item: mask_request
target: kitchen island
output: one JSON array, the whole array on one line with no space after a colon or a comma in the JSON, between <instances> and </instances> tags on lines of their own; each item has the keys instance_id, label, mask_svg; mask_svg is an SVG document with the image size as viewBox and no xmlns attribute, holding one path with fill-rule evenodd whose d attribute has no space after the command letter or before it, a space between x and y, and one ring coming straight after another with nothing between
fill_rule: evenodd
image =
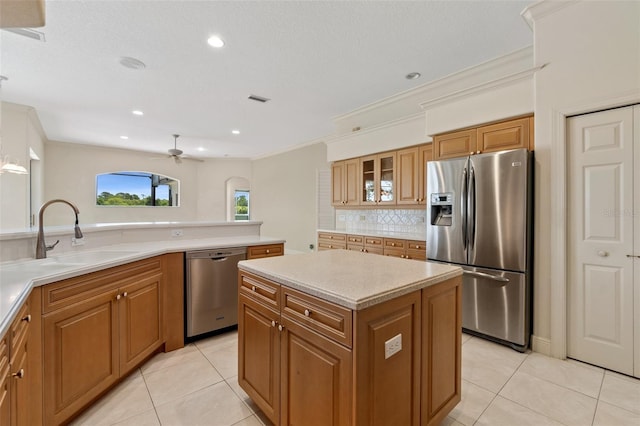
<instances>
[{"instance_id":1,"label":"kitchen island","mask_svg":"<svg viewBox=\"0 0 640 426\"><path fill-rule=\"evenodd\" d=\"M301 424L308 425L438 425L461 399L461 269L453 266L380 256L345 250L331 250L321 252L239 262L239 323L238 380L240 385L267 416L277 425Z\"/></svg>"}]
</instances>

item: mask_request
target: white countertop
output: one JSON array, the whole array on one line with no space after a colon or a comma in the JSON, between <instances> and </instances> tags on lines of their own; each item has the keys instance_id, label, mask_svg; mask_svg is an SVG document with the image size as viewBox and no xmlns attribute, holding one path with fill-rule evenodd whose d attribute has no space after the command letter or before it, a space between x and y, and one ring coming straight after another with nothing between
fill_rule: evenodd
<instances>
[{"instance_id":1,"label":"white countertop","mask_svg":"<svg viewBox=\"0 0 640 426\"><path fill-rule=\"evenodd\" d=\"M387 231L355 231L337 230L321 229L317 229L317 232L324 232L341 234L354 235L358 235L376 237L400 239L422 241L426 241L426 234L421 234L401 232Z\"/></svg>"},{"instance_id":2,"label":"white countertop","mask_svg":"<svg viewBox=\"0 0 640 426\"><path fill-rule=\"evenodd\" d=\"M63 254L56 256L49 253L46 259L33 259L0 263L0 337L7 331L19 308L29 296L31 288L147 258L168 253L189 251L193 250L284 243L284 239L256 236L243 236L239 237L229 237L160 241L121 244L102 247L98 249Z\"/></svg>"},{"instance_id":3,"label":"white countertop","mask_svg":"<svg viewBox=\"0 0 640 426\"><path fill-rule=\"evenodd\" d=\"M461 275L463 270L458 267L435 263L368 254L355 251L341 250L328 250L314 253L241 261L238 265L239 269L254 273L270 280L350 309L359 310L443 281Z\"/></svg>"}]
</instances>

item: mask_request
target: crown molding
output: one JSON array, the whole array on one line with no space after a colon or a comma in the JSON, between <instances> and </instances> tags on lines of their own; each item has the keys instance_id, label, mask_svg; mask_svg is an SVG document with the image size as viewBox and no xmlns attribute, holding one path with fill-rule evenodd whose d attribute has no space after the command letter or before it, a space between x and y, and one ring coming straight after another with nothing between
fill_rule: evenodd
<instances>
[{"instance_id":1,"label":"crown molding","mask_svg":"<svg viewBox=\"0 0 640 426\"><path fill-rule=\"evenodd\" d=\"M483 62L441 78L393 95L363 106L357 109L341 115L333 117L333 121L336 122L354 117L361 114L396 103L410 97L422 95L425 98L429 97L429 92L436 90L448 92L447 87L456 87L468 80L484 76L488 72L515 64L528 62L529 67L533 60L533 46L531 45L512 52L503 56Z\"/></svg>"},{"instance_id":2,"label":"crown molding","mask_svg":"<svg viewBox=\"0 0 640 426\"><path fill-rule=\"evenodd\" d=\"M542 0L526 7L521 13L522 18L523 18L532 30L534 30L534 24L536 20L542 19L568 6L578 3L579 0Z\"/></svg>"},{"instance_id":3,"label":"crown molding","mask_svg":"<svg viewBox=\"0 0 640 426\"><path fill-rule=\"evenodd\" d=\"M459 100L459 99L470 96L489 91L498 87L503 87L519 81L531 78L538 71L545 67L548 64L543 64L543 65L515 73L464 89L421 103L420 106L424 111L435 106Z\"/></svg>"},{"instance_id":4,"label":"crown molding","mask_svg":"<svg viewBox=\"0 0 640 426\"><path fill-rule=\"evenodd\" d=\"M399 126L406 123L418 120L425 120L424 112L418 112L418 113L403 117L399 119L392 120L373 126L364 129L351 132L334 135L324 139L325 143L328 145L340 142L355 136L360 136L373 133L376 133L385 129Z\"/></svg>"}]
</instances>

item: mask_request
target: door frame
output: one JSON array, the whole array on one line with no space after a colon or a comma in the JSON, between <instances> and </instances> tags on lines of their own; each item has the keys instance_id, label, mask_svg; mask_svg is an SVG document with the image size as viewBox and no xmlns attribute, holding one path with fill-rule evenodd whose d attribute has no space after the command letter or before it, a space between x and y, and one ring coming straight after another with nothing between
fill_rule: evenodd
<instances>
[{"instance_id":1,"label":"door frame","mask_svg":"<svg viewBox=\"0 0 640 426\"><path fill-rule=\"evenodd\" d=\"M567 209L568 179L568 147L566 130L568 116L591 113L606 109L628 106L640 103L640 91L635 90L616 97L607 97L562 108L550 108L551 121L550 180L552 184L550 189L551 201L555 208L551 209L550 226L551 231L550 252L551 257L550 264L550 338L548 354L556 358L565 359L567 355L567 314L568 308L567 289L568 273L566 265L567 253L568 231L566 213ZM535 135L543 134L536 130Z\"/></svg>"}]
</instances>

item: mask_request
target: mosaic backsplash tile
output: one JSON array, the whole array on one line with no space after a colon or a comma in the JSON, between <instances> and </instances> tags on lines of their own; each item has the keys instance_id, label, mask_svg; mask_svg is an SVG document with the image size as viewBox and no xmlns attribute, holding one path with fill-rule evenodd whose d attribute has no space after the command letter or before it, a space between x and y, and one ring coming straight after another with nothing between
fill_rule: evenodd
<instances>
[{"instance_id":1,"label":"mosaic backsplash tile","mask_svg":"<svg viewBox=\"0 0 640 426\"><path fill-rule=\"evenodd\" d=\"M356 233L359 232L397 232L419 234L424 234L426 230L425 220L426 216L425 210L415 209L367 209L365 210L336 210L336 230Z\"/></svg>"}]
</instances>

